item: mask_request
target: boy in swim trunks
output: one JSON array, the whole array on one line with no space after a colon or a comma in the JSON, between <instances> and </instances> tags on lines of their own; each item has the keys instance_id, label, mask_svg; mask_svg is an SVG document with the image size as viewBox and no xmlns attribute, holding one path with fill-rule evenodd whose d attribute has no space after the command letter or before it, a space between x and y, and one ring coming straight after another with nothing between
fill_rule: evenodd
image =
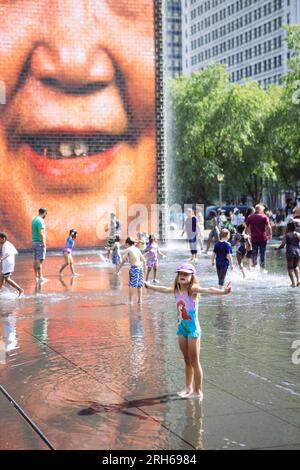
<instances>
[{"instance_id":1,"label":"boy in swim trunks","mask_svg":"<svg viewBox=\"0 0 300 470\"><path fill-rule=\"evenodd\" d=\"M120 270L127 260L128 260L131 266L129 272L129 301L131 305L133 302L132 297L134 288L137 288L138 298L138 303L142 303L142 288L144 284L144 269L146 269L146 261L140 250L135 246L135 242L128 237L126 240L126 244L127 248L124 253L121 264L117 270L117 274L119 274Z\"/></svg>"}]
</instances>

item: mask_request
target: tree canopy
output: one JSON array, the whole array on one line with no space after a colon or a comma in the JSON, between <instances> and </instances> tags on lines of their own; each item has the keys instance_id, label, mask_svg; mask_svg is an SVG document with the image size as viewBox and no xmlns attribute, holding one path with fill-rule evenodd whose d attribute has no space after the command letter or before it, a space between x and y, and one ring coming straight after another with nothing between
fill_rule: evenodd
<instances>
[{"instance_id":1,"label":"tree canopy","mask_svg":"<svg viewBox=\"0 0 300 470\"><path fill-rule=\"evenodd\" d=\"M216 199L218 186L216 176L220 174L224 175L229 198L247 192L256 204L261 198L263 185L294 190L300 177L299 133L300 103L300 25L287 28L288 33L287 38L288 48L293 51L288 73L284 79L284 86L274 85L265 90L253 80L247 80L243 83L230 83L230 75L225 66L219 63L213 63L201 71L195 72L190 76L181 76L171 81L169 87L172 122L169 128L169 140L173 141L169 149L171 163L170 182L172 202L200 202L206 204Z\"/></svg>"}]
</instances>

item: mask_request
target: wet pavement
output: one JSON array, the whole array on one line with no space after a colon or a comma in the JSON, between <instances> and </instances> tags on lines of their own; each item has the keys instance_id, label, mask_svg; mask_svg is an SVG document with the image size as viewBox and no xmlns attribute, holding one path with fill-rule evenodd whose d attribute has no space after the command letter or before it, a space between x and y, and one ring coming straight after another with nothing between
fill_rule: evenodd
<instances>
[{"instance_id":1,"label":"wet pavement","mask_svg":"<svg viewBox=\"0 0 300 470\"><path fill-rule=\"evenodd\" d=\"M270 248L267 261L269 273L263 275L253 270L244 282L237 269L230 276L234 291L229 297L203 296L200 301L200 321L202 329L201 361L204 372L204 401L181 399L175 393L184 387L184 363L177 345L175 301L172 296L145 291L143 306L127 304L128 267L124 267L119 278L115 275L113 266L101 263L96 251L75 253L76 266L80 276L73 279L68 273L60 279L56 274L63 260L60 254L48 255L44 269L49 281L36 290L33 278L31 255L18 256L14 278L25 289L26 295L18 300L13 291L6 288L0 292L0 424L5 431L0 433L0 449L160 449L183 450L206 449L300 449L300 364L292 363L293 342L300 339L300 288L290 288L285 268L284 253L275 253ZM159 269L159 278L164 285L172 285L176 265L189 256L181 247L168 252ZM196 267L202 286L217 286L217 278L209 257L202 254Z\"/></svg>"}]
</instances>

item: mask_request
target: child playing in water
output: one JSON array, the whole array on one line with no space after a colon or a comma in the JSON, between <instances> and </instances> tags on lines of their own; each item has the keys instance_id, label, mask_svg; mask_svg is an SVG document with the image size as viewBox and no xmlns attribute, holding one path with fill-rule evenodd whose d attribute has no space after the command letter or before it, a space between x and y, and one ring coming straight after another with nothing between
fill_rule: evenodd
<instances>
[{"instance_id":1,"label":"child playing in water","mask_svg":"<svg viewBox=\"0 0 300 470\"><path fill-rule=\"evenodd\" d=\"M183 355L185 363L185 374L186 388L177 394L183 398L196 398L202 401L203 399L202 385L203 379L203 373L199 357L200 356L201 332L198 316L198 304L199 294L211 294L218 295L229 294L231 290L230 282L227 287L221 289L212 287L206 288L200 287L196 275L196 270L194 266L188 263L184 263L177 267L176 272L177 273L173 287L154 286L147 282L144 283L146 287L161 293L175 294L178 317L178 328L177 332L180 349Z\"/></svg>"},{"instance_id":2,"label":"child playing in water","mask_svg":"<svg viewBox=\"0 0 300 470\"><path fill-rule=\"evenodd\" d=\"M135 243L136 245L140 250L143 253L146 248L147 245L146 240L146 234L143 232L138 232L137 235L137 239Z\"/></svg>"},{"instance_id":3,"label":"child playing in water","mask_svg":"<svg viewBox=\"0 0 300 470\"><path fill-rule=\"evenodd\" d=\"M59 275L61 275L63 270L68 266L70 266L70 271L71 269L72 276L78 276L78 275L75 271L74 267L74 263L72 255L72 252L77 234L77 230L71 229L69 233L69 235L67 239L66 244L63 250L63 254L65 261L65 262L61 267L59 271Z\"/></svg>"},{"instance_id":4,"label":"child playing in water","mask_svg":"<svg viewBox=\"0 0 300 470\"><path fill-rule=\"evenodd\" d=\"M147 255L147 268L146 281L148 281L148 278L153 267L153 281L152 281L154 284L158 282L156 279L157 270L158 262L158 255L164 256L162 252L159 249L156 236L154 235L150 235L149 238L148 243L145 250L145 254Z\"/></svg>"},{"instance_id":5,"label":"child playing in water","mask_svg":"<svg viewBox=\"0 0 300 470\"><path fill-rule=\"evenodd\" d=\"M227 241L230 237L230 233L228 229L222 229L220 233L220 240L215 245L213 254L212 259L212 265L214 266L216 262L216 265L219 284L219 287L223 287L225 279L229 265L233 271L233 266L232 249L230 243Z\"/></svg>"},{"instance_id":6,"label":"child playing in water","mask_svg":"<svg viewBox=\"0 0 300 470\"><path fill-rule=\"evenodd\" d=\"M19 297L25 292L16 282L11 279L11 276L14 270L15 262L15 256L18 252L12 243L7 240L7 234L1 231L0 236L0 248L2 249L1 254L1 259L0 259L2 267L0 278L0 290L5 282L18 291Z\"/></svg>"},{"instance_id":7,"label":"child playing in water","mask_svg":"<svg viewBox=\"0 0 300 470\"><path fill-rule=\"evenodd\" d=\"M117 235L116 234L114 244L112 247L112 263L116 266L116 270L117 270L121 262L120 242L120 237Z\"/></svg>"},{"instance_id":8,"label":"child playing in water","mask_svg":"<svg viewBox=\"0 0 300 470\"><path fill-rule=\"evenodd\" d=\"M296 226L294 222L289 222L286 228L286 232L279 247L273 248L276 250L281 250L286 244L286 253L287 267L288 273L292 283L291 286L292 287L300 286L299 270L300 254L300 235L296 231Z\"/></svg>"},{"instance_id":9,"label":"child playing in water","mask_svg":"<svg viewBox=\"0 0 300 470\"><path fill-rule=\"evenodd\" d=\"M142 288L144 284L144 272L143 267L146 268L146 262L140 250L135 245L135 241L128 237L126 240L126 244L127 248L124 253L122 261L117 269L117 274L119 273L122 267L128 259L131 266L129 273L129 301L132 305L132 299L133 289L137 287L138 299L138 303L142 303Z\"/></svg>"},{"instance_id":10,"label":"child playing in water","mask_svg":"<svg viewBox=\"0 0 300 470\"><path fill-rule=\"evenodd\" d=\"M220 218L215 211L211 211L209 214L209 219L211 219L212 223L212 227L209 233L207 244L207 247L205 253L208 253L211 244L214 239L216 243L217 242L219 241L220 229Z\"/></svg>"},{"instance_id":11,"label":"child playing in water","mask_svg":"<svg viewBox=\"0 0 300 470\"><path fill-rule=\"evenodd\" d=\"M252 250L252 246L250 240L250 236L245 233L246 227L245 223L241 223L243 224L238 225L236 229L237 232L234 237L232 242L232 246L233 246L238 243L239 243L239 245L236 254L239 268L241 271L244 279L246 277L243 265L243 260L245 256L248 252Z\"/></svg>"}]
</instances>

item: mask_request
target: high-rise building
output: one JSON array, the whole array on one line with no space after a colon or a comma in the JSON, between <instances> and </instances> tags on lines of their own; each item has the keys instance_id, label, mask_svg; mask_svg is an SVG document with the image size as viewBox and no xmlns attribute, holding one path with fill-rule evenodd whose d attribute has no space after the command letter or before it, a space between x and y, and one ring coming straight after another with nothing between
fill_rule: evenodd
<instances>
[{"instance_id":1,"label":"high-rise building","mask_svg":"<svg viewBox=\"0 0 300 470\"><path fill-rule=\"evenodd\" d=\"M287 24L300 23L300 0L182 0L182 27L183 73L188 74L194 71L204 69L211 61L217 61L228 65L232 81L237 82L249 77L254 79L264 86L274 83L278 83L283 73L287 72L287 63L289 56L284 38L286 33L282 27Z\"/></svg>"},{"instance_id":2,"label":"high-rise building","mask_svg":"<svg viewBox=\"0 0 300 470\"><path fill-rule=\"evenodd\" d=\"M175 77L182 72L182 40L181 17L181 0L166 0L164 3L164 14L165 24L164 28L165 32L164 44L165 58L165 70L166 76Z\"/></svg>"}]
</instances>

